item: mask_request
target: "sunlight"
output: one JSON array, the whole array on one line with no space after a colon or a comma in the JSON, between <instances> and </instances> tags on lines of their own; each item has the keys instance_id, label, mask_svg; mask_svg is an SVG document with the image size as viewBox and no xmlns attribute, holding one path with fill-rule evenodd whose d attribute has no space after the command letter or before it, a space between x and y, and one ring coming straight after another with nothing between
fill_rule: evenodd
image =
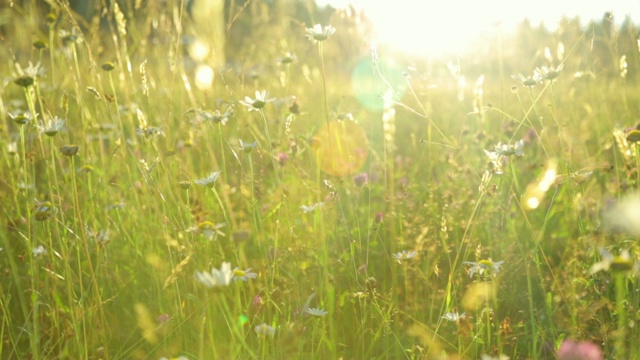
<instances>
[{"instance_id":1,"label":"sunlight","mask_svg":"<svg viewBox=\"0 0 640 360\"><path fill-rule=\"evenodd\" d=\"M329 4L338 8L352 4L357 9L362 9L374 25L376 40L381 44L417 56L429 56L458 55L483 46L479 42L481 34L487 35L510 34L526 16L534 27L542 23L549 30L555 29L559 20L565 15L571 17L579 16L582 22L601 19L606 11L614 12L616 22L621 22L628 16L640 13L640 1L626 0L603 4L595 0L582 1L574 0L560 2L548 0L533 2L520 2L501 0L488 0L482 1L460 0L436 2L408 0L398 0L391 2L376 2L361 0L319 0L317 4L324 5Z\"/></svg>"}]
</instances>

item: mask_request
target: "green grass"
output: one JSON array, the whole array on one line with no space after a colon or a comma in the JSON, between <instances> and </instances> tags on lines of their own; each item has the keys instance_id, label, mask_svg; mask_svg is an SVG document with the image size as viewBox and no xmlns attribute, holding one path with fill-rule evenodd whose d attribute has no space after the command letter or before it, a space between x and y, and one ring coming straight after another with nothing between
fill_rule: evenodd
<instances>
[{"instance_id":1,"label":"green grass","mask_svg":"<svg viewBox=\"0 0 640 360\"><path fill-rule=\"evenodd\" d=\"M592 342L603 348L607 359L640 359L639 331L640 307L637 273L619 269L639 257L636 207L618 214L611 210L635 193L640 183L638 147L631 142L640 107L639 58L632 27L607 36L599 23L581 27L568 19L557 34L523 25L511 41L489 38L451 74L444 59L417 59L380 47L372 57L366 26L344 12L322 13L311 7L253 2L232 5L227 27L226 66L216 68L211 88L199 89L182 40L188 23L181 0L137 10L109 8L107 21L81 21L64 8L38 11L27 1L2 10L0 118L0 220L0 355L8 359L153 359L183 356L189 359L476 359L503 354L513 359L552 359L564 338ZM223 262L255 272L258 277L210 288L196 280L196 273L219 269ZM565 66L553 82L547 79L527 89L510 76L561 63ZM318 45L304 35L317 17L337 28L336 33ZM523 139L524 155L507 154L492 164L485 152L499 143L513 145ZM604 247L616 255L628 249L631 260L616 258L608 271L592 272ZM263 89L273 98L251 111L239 102ZM544 47L554 49L562 42L565 56L545 59ZM56 117L65 121L64 130L38 128ZM220 175L207 187L196 183L218 170ZM618 65L625 54L630 72L622 77ZM41 74L24 73L29 64L40 64ZM442 317L456 312L467 316L454 322ZM313 308L326 311L314 317L305 311ZM469 86L457 87L464 75ZM295 53L293 63L281 59Z\"/></svg>"}]
</instances>

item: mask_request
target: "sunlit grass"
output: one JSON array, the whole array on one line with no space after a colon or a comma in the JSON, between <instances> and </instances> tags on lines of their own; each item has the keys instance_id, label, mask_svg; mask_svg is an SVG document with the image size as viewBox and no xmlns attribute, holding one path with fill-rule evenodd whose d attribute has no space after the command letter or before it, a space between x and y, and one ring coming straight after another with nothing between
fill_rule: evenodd
<instances>
[{"instance_id":1,"label":"sunlit grass","mask_svg":"<svg viewBox=\"0 0 640 360\"><path fill-rule=\"evenodd\" d=\"M637 46L622 29L614 40L598 23L580 27L568 20L563 33L553 34L523 26L511 41L486 40L498 50L452 61L407 57L367 44L367 26L357 14L322 12L307 6L295 17L293 8L257 2L234 4L228 18L225 67L218 59L199 63L187 54L189 19L182 1L168 1L161 6L109 8L106 20L74 18L68 9L39 10L14 4L2 29L0 113L1 208L0 247L0 352L2 358L205 359L369 359L373 358L470 359L570 359L578 353L596 359L640 359L638 321L640 316L637 188L640 180L636 115L640 106ZM302 21L299 17L320 18L323 25Z\"/></svg>"}]
</instances>

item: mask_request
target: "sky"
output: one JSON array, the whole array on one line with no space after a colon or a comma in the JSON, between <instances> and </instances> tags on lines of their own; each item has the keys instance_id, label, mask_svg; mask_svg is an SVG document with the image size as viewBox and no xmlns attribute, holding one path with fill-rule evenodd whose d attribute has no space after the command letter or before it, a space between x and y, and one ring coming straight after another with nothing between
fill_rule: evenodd
<instances>
[{"instance_id":1,"label":"sky","mask_svg":"<svg viewBox=\"0 0 640 360\"><path fill-rule=\"evenodd\" d=\"M335 7L343 7L351 2L356 8L364 10L373 23L377 33L378 42L418 55L436 55L444 53L460 53L474 41L479 33L498 30L508 32L526 17L535 27L542 22L548 30L554 30L559 20L563 15L571 17L579 16L584 25L591 19L600 20L607 11L613 12L616 22L621 22L628 16L637 23L640 22L640 0L545 0L531 1L509 0L451 0L447 1L417 0L316 0L320 6L330 4Z\"/></svg>"}]
</instances>

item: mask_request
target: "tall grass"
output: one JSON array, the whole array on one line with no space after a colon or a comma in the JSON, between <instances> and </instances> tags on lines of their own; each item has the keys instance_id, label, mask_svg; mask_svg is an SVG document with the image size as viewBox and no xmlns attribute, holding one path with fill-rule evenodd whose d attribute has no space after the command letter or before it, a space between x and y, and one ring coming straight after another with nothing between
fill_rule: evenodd
<instances>
[{"instance_id":1,"label":"tall grass","mask_svg":"<svg viewBox=\"0 0 640 360\"><path fill-rule=\"evenodd\" d=\"M486 356L516 359L551 359L567 338L598 345L609 359L640 359L638 273L638 150L637 114L640 107L637 45L621 46L633 31L606 32L598 22L581 27L577 20L566 20L556 35L523 25L512 41L488 37L485 48L455 64L439 59L419 59L367 45L368 29L360 15L345 11L322 12L308 4L249 2L229 6L225 67L195 62L185 53L184 26L189 19L184 1L166 1L144 8L110 6L102 19L81 20L65 7L46 9L26 0L3 11L0 102L1 209L0 246L0 353L2 358L56 359L60 358L133 359L185 357L189 359L369 359L373 358L476 359ZM318 45L307 40L305 30L321 20L338 30ZM198 87L197 65L215 66L212 86ZM271 95L256 103L253 94L264 89ZM464 88L463 76L476 86Z\"/></svg>"}]
</instances>

